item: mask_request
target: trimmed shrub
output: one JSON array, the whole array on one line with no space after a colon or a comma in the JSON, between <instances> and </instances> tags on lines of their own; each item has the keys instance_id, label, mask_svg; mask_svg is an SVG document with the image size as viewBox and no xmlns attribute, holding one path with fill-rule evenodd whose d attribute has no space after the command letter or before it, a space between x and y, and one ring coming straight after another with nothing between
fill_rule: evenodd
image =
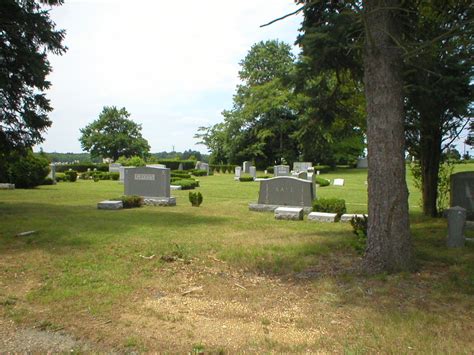
<instances>
[{"instance_id":1,"label":"trimmed shrub","mask_svg":"<svg viewBox=\"0 0 474 355\"><path fill-rule=\"evenodd\" d=\"M316 177L316 183L321 187L329 186L330 184L330 180L324 179L325 178Z\"/></svg>"},{"instance_id":2,"label":"trimmed shrub","mask_svg":"<svg viewBox=\"0 0 474 355\"><path fill-rule=\"evenodd\" d=\"M367 215L363 215L363 217L359 217L355 216L351 219L350 223L353 229L353 233L356 235L356 239L354 243L354 247L357 252L362 253L366 250L367 237L368 219Z\"/></svg>"},{"instance_id":3,"label":"trimmed shrub","mask_svg":"<svg viewBox=\"0 0 474 355\"><path fill-rule=\"evenodd\" d=\"M111 180L118 181L120 176L120 173L116 172L110 172L109 175Z\"/></svg>"},{"instance_id":4,"label":"trimmed shrub","mask_svg":"<svg viewBox=\"0 0 474 355\"><path fill-rule=\"evenodd\" d=\"M251 175L247 174L242 174L239 179L239 181L243 182L247 182L254 181L254 179Z\"/></svg>"},{"instance_id":5,"label":"trimmed shrub","mask_svg":"<svg viewBox=\"0 0 474 355\"><path fill-rule=\"evenodd\" d=\"M24 155L14 153L9 157L5 164L6 168L6 176L7 182L15 184L16 188L32 188L42 184L49 172L49 164L46 158L39 156L35 156L30 150Z\"/></svg>"},{"instance_id":6,"label":"trimmed shrub","mask_svg":"<svg viewBox=\"0 0 474 355\"><path fill-rule=\"evenodd\" d=\"M52 178L48 177L47 177L42 181L44 182L40 185L52 185L54 184L54 180Z\"/></svg>"},{"instance_id":7,"label":"trimmed shrub","mask_svg":"<svg viewBox=\"0 0 474 355\"><path fill-rule=\"evenodd\" d=\"M206 170L194 169L192 171L191 169L191 174L195 176L205 176L207 175L207 171Z\"/></svg>"},{"instance_id":8,"label":"trimmed shrub","mask_svg":"<svg viewBox=\"0 0 474 355\"><path fill-rule=\"evenodd\" d=\"M274 174L274 167L272 166L268 167L264 170L268 170L266 171L270 174Z\"/></svg>"},{"instance_id":9,"label":"trimmed shrub","mask_svg":"<svg viewBox=\"0 0 474 355\"><path fill-rule=\"evenodd\" d=\"M320 198L313 201L313 211L318 212L337 213L337 219L339 219L342 214L346 213L345 199L329 198Z\"/></svg>"},{"instance_id":10,"label":"trimmed shrub","mask_svg":"<svg viewBox=\"0 0 474 355\"><path fill-rule=\"evenodd\" d=\"M262 179L267 179L273 177L270 175L257 175L257 178Z\"/></svg>"},{"instance_id":11,"label":"trimmed shrub","mask_svg":"<svg viewBox=\"0 0 474 355\"><path fill-rule=\"evenodd\" d=\"M66 175L63 173L56 173L55 178L56 176L56 181L58 182L62 182L66 181Z\"/></svg>"},{"instance_id":12,"label":"trimmed shrub","mask_svg":"<svg viewBox=\"0 0 474 355\"><path fill-rule=\"evenodd\" d=\"M318 171L320 171L321 175L323 173L327 173L331 171L332 170L331 166L327 165L315 165L317 166L313 166L315 172Z\"/></svg>"},{"instance_id":13,"label":"trimmed shrub","mask_svg":"<svg viewBox=\"0 0 474 355\"><path fill-rule=\"evenodd\" d=\"M70 169L77 171L79 173L87 172L87 168L91 170L91 173L95 168L98 171L108 172L109 167L108 164L104 164L100 163L101 164L87 163L83 163L79 164L74 164L56 165L56 172L65 172L69 170Z\"/></svg>"},{"instance_id":14,"label":"trimmed shrub","mask_svg":"<svg viewBox=\"0 0 474 355\"><path fill-rule=\"evenodd\" d=\"M182 190L188 190L193 189L197 187L199 187L199 181L197 181L193 179L180 179L172 181L172 184L175 185L181 186Z\"/></svg>"},{"instance_id":15,"label":"trimmed shrub","mask_svg":"<svg viewBox=\"0 0 474 355\"><path fill-rule=\"evenodd\" d=\"M171 178L189 179L191 178L191 175L189 173L182 171L171 171Z\"/></svg>"},{"instance_id":16,"label":"trimmed shrub","mask_svg":"<svg viewBox=\"0 0 474 355\"><path fill-rule=\"evenodd\" d=\"M77 171L71 170L69 170L64 173L66 177L66 181L71 182L76 182L78 175Z\"/></svg>"},{"instance_id":17,"label":"trimmed shrub","mask_svg":"<svg viewBox=\"0 0 474 355\"><path fill-rule=\"evenodd\" d=\"M201 193L199 192L189 192L189 200L191 203L193 207L199 207L201 204L203 200L203 197Z\"/></svg>"},{"instance_id":18,"label":"trimmed shrub","mask_svg":"<svg viewBox=\"0 0 474 355\"><path fill-rule=\"evenodd\" d=\"M195 168L196 162L195 160L187 160L167 159L160 159L156 160L157 165L158 164L162 164L166 166L168 168L172 170L178 170L180 162L182 164L183 168L183 170L190 170Z\"/></svg>"},{"instance_id":19,"label":"trimmed shrub","mask_svg":"<svg viewBox=\"0 0 474 355\"><path fill-rule=\"evenodd\" d=\"M130 196L123 195L125 196L121 196L119 199L115 199L122 201L123 205L123 208L137 208L143 206L144 202L144 201L143 197L135 195L128 195Z\"/></svg>"}]
</instances>

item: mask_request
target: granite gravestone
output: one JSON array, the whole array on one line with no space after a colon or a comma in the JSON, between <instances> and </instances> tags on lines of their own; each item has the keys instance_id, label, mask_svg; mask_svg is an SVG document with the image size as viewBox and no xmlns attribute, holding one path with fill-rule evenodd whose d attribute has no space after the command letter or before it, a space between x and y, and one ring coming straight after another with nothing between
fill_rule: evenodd
<instances>
[{"instance_id":1,"label":"granite gravestone","mask_svg":"<svg viewBox=\"0 0 474 355\"><path fill-rule=\"evenodd\" d=\"M290 167L287 165L276 165L278 166L274 166L274 177L283 176L290 176Z\"/></svg>"},{"instance_id":2,"label":"granite gravestone","mask_svg":"<svg viewBox=\"0 0 474 355\"><path fill-rule=\"evenodd\" d=\"M337 178L339 179L334 179L333 184L333 186L344 186L345 180L341 178Z\"/></svg>"},{"instance_id":3,"label":"granite gravestone","mask_svg":"<svg viewBox=\"0 0 474 355\"><path fill-rule=\"evenodd\" d=\"M249 207L251 210L262 211L272 211L281 206L299 207L303 207L306 212L310 212L312 208L312 202L315 197L315 189L314 184L310 181L305 180L292 177L285 177L281 176L260 181L260 186L258 202L257 204L250 204Z\"/></svg>"},{"instance_id":4,"label":"granite gravestone","mask_svg":"<svg viewBox=\"0 0 474 355\"><path fill-rule=\"evenodd\" d=\"M250 167L252 163L249 161L244 161L243 164L243 173L249 174L250 172Z\"/></svg>"},{"instance_id":5,"label":"granite gravestone","mask_svg":"<svg viewBox=\"0 0 474 355\"><path fill-rule=\"evenodd\" d=\"M462 172L451 175L450 180L450 206L453 207L458 206L466 209L467 219L470 220L474 220L474 171L469 171L467 172Z\"/></svg>"},{"instance_id":6,"label":"granite gravestone","mask_svg":"<svg viewBox=\"0 0 474 355\"><path fill-rule=\"evenodd\" d=\"M170 169L157 167L137 167L135 168L128 168L124 170L124 182L125 186L124 193L126 195L136 195L144 197L145 204L154 205L176 205L176 199L170 196Z\"/></svg>"},{"instance_id":7,"label":"granite gravestone","mask_svg":"<svg viewBox=\"0 0 474 355\"><path fill-rule=\"evenodd\" d=\"M249 169L249 173L255 180L256 176L256 167L254 166L250 166Z\"/></svg>"},{"instance_id":8,"label":"granite gravestone","mask_svg":"<svg viewBox=\"0 0 474 355\"><path fill-rule=\"evenodd\" d=\"M357 168L368 168L368 161L367 157L363 158L359 158L357 162Z\"/></svg>"},{"instance_id":9,"label":"granite gravestone","mask_svg":"<svg viewBox=\"0 0 474 355\"><path fill-rule=\"evenodd\" d=\"M54 184L56 183L56 168L55 164L51 164L49 165L50 169L50 172L49 172L47 177L52 179Z\"/></svg>"},{"instance_id":10,"label":"granite gravestone","mask_svg":"<svg viewBox=\"0 0 474 355\"><path fill-rule=\"evenodd\" d=\"M195 169L200 170L205 170L207 173L208 176L210 171L209 166L209 164L199 161L198 160L195 166Z\"/></svg>"},{"instance_id":11,"label":"granite gravestone","mask_svg":"<svg viewBox=\"0 0 474 355\"><path fill-rule=\"evenodd\" d=\"M179 163L178 170L180 171L184 170L183 167L183 163Z\"/></svg>"},{"instance_id":12,"label":"granite gravestone","mask_svg":"<svg viewBox=\"0 0 474 355\"><path fill-rule=\"evenodd\" d=\"M122 167L122 165L118 163L113 163L109 164L109 173L115 172L116 173L120 173L120 167Z\"/></svg>"},{"instance_id":13,"label":"granite gravestone","mask_svg":"<svg viewBox=\"0 0 474 355\"><path fill-rule=\"evenodd\" d=\"M312 167L312 163L310 162L294 162L293 167L293 171L297 172L306 171L308 170L308 168Z\"/></svg>"},{"instance_id":14,"label":"granite gravestone","mask_svg":"<svg viewBox=\"0 0 474 355\"><path fill-rule=\"evenodd\" d=\"M235 167L235 174L234 178L235 180L239 180L241 176L242 170L243 169L239 166L237 167Z\"/></svg>"}]
</instances>

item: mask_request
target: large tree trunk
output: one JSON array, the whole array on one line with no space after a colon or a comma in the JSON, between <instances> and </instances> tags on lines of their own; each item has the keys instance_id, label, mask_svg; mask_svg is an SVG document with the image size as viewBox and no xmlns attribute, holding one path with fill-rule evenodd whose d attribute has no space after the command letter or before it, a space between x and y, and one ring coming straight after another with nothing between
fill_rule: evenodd
<instances>
[{"instance_id":1,"label":"large tree trunk","mask_svg":"<svg viewBox=\"0 0 474 355\"><path fill-rule=\"evenodd\" d=\"M405 177L404 112L401 69L402 61L401 52L394 42L398 37L396 14L401 2L395 0L364 0L366 35L366 44L364 54L364 76L367 107L368 175L368 207L369 217L367 249L364 262L367 270L371 272L387 271L392 272L411 269L414 264L409 224L408 207L408 191Z\"/></svg>"},{"instance_id":2,"label":"large tree trunk","mask_svg":"<svg viewBox=\"0 0 474 355\"><path fill-rule=\"evenodd\" d=\"M441 156L441 132L433 125L420 131L420 158L422 193L422 203L423 213L428 216L434 217L438 216L437 206L438 184L439 169Z\"/></svg>"}]
</instances>

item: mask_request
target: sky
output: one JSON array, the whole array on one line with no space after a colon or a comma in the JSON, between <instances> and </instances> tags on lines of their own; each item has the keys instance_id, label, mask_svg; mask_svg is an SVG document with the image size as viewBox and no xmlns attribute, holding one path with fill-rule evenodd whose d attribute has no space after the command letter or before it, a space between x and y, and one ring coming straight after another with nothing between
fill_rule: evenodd
<instances>
[{"instance_id":1,"label":"sky","mask_svg":"<svg viewBox=\"0 0 474 355\"><path fill-rule=\"evenodd\" d=\"M49 76L52 86L47 95L54 109L50 116L53 123L45 136L45 141L36 147L48 152L81 152L79 129L97 119L104 106L125 107L131 115L130 119L142 125L142 134L152 147L150 152L196 150L206 153L206 147L197 143L193 137L199 127L212 125L222 121L221 111L232 108L232 98L238 83L239 62L244 58L252 45L260 41L275 39L294 45L302 19L300 14L260 29L261 25L298 9L292 0L183 0L179 1L145 0L66 0L62 6L51 8L51 17L59 29L66 29L65 43L69 50L62 56L48 56L54 71ZM295 54L299 51L294 47Z\"/></svg>"}]
</instances>

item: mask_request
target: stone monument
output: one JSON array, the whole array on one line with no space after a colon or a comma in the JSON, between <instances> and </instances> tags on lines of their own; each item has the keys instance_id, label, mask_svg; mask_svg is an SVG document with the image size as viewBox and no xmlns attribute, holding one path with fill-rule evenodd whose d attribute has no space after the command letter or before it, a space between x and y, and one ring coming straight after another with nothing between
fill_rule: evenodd
<instances>
[{"instance_id":1,"label":"stone monument","mask_svg":"<svg viewBox=\"0 0 474 355\"><path fill-rule=\"evenodd\" d=\"M452 174L450 178L450 207L458 206L466 209L467 219L470 220L474 220L474 173L472 170L467 172L463 172Z\"/></svg>"},{"instance_id":2,"label":"stone monument","mask_svg":"<svg viewBox=\"0 0 474 355\"><path fill-rule=\"evenodd\" d=\"M124 172L124 195L134 195L143 196L145 205L157 205L172 206L176 205L176 198L170 196L170 169L157 167L138 167L134 168L127 168Z\"/></svg>"}]
</instances>

